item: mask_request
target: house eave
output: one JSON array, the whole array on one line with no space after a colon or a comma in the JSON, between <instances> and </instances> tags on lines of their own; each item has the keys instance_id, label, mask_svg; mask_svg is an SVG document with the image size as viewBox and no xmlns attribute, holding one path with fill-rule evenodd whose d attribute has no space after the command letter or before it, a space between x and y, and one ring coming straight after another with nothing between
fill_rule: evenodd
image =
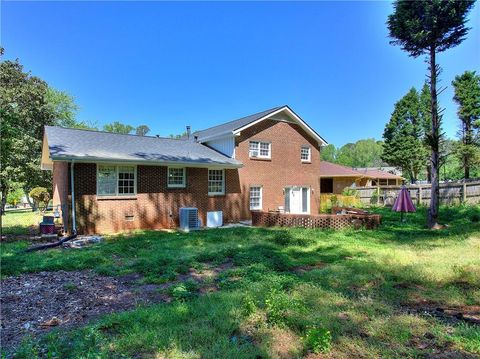
<instances>
[{"instance_id":1,"label":"house eave","mask_svg":"<svg viewBox=\"0 0 480 359\"><path fill-rule=\"evenodd\" d=\"M228 163L217 163L219 162L202 163L186 161L165 161L143 160L128 159L116 158L103 158L87 156L56 156L52 158L52 161L59 161L65 162L74 161L77 163L111 163L126 164L147 165L176 166L180 166L196 168L213 168L234 169L243 168L243 163L234 164Z\"/></svg>"}]
</instances>

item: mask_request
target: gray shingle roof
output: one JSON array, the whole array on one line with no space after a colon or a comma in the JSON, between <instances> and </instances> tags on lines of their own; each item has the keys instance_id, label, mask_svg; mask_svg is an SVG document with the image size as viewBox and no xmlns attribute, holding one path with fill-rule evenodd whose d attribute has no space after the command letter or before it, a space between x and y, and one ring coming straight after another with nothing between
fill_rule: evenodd
<instances>
[{"instance_id":1,"label":"gray shingle roof","mask_svg":"<svg viewBox=\"0 0 480 359\"><path fill-rule=\"evenodd\" d=\"M206 166L242 167L242 163L226 156L202 144L190 141L147 136L125 135L96 131L65 128L61 127L45 126L45 132L49 148L51 160L68 160L72 159L85 160L138 162L137 163L147 162L172 164L174 163Z\"/></svg>"},{"instance_id":2,"label":"gray shingle roof","mask_svg":"<svg viewBox=\"0 0 480 359\"><path fill-rule=\"evenodd\" d=\"M235 120L202 130L194 132L193 135L198 137L200 139L223 134L234 131L257 120L286 106L280 106L251 115Z\"/></svg>"}]
</instances>

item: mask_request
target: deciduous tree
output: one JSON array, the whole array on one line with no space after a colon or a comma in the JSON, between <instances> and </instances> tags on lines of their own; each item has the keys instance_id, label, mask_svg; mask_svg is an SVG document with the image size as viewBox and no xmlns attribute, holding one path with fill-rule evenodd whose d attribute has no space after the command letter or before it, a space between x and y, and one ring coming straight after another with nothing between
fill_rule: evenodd
<instances>
[{"instance_id":1,"label":"deciduous tree","mask_svg":"<svg viewBox=\"0 0 480 359\"><path fill-rule=\"evenodd\" d=\"M141 125L137 127L135 131L136 131L136 134L140 136L144 136L148 134L150 132L150 128L146 125Z\"/></svg>"},{"instance_id":2,"label":"deciduous tree","mask_svg":"<svg viewBox=\"0 0 480 359\"><path fill-rule=\"evenodd\" d=\"M103 130L109 132L121 134L128 134L132 133L135 129L136 128L132 126L127 124L124 124L118 121L109 124L107 124L103 126Z\"/></svg>"}]
</instances>

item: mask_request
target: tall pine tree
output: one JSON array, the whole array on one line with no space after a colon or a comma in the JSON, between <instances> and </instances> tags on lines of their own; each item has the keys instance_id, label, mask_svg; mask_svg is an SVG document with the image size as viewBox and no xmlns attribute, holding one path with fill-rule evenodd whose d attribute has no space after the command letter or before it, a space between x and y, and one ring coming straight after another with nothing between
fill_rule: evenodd
<instances>
[{"instance_id":1,"label":"tall pine tree","mask_svg":"<svg viewBox=\"0 0 480 359\"><path fill-rule=\"evenodd\" d=\"M384 140L384 146L382 158L388 164L402 168L402 171L408 175L412 183L415 183L421 170L425 167L426 154L423 143L423 127L422 118L420 112L420 98L416 89L412 88L404 97L395 104L395 108L390 119L385 128L383 136Z\"/></svg>"},{"instance_id":2,"label":"tall pine tree","mask_svg":"<svg viewBox=\"0 0 480 359\"><path fill-rule=\"evenodd\" d=\"M439 115L437 99L437 79L440 73L440 68L436 61L436 54L461 44L469 30L466 26L467 15L474 4L474 0L464 0L460 1L452 0L437 0L421 1L395 0L394 5L394 12L388 18L387 24L392 44L401 46L404 51L408 52L410 56L416 58L422 55L427 55L431 101L431 128L427 135L431 152L430 160L431 164L431 198L427 221L430 228L437 227L439 203L439 175L440 163L441 119Z\"/></svg>"},{"instance_id":3,"label":"tall pine tree","mask_svg":"<svg viewBox=\"0 0 480 359\"><path fill-rule=\"evenodd\" d=\"M455 92L454 99L458 105L458 116L461 122L460 137L460 144L456 151L464 170L464 178L470 178L471 168L478 165L480 158L480 141L478 132L480 116L480 76L476 75L475 71L465 71L462 75L456 76L452 82Z\"/></svg>"}]
</instances>

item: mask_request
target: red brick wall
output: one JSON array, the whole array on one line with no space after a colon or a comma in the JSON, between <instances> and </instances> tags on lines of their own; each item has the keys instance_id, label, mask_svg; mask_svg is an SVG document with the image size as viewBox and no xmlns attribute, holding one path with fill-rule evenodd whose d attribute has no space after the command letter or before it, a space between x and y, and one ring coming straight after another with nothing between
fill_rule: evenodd
<instances>
[{"instance_id":1,"label":"red brick wall","mask_svg":"<svg viewBox=\"0 0 480 359\"><path fill-rule=\"evenodd\" d=\"M242 132L236 140L236 158L244 163L244 167L238 170L226 170L225 196L208 196L208 170L204 168L187 168L186 178L187 184L186 188L174 189L167 187L167 166L137 166L137 195L131 198L113 197L104 198L96 196L96 164L76 163L74 167L76 218L78 233L101 233L116 232L133 229L151 229L178 227L178 212L180 207L197 207L203 224L206 224L206 211L223 210L224 223L251 218L249 207L249 186L254 185L263 185L263 210L276 209L284 204L284 187L294 185L311 187L310 213L314 214L318 213L320 188L319 175L320 155L317 143L313 140L296 124L266 120ZM249 159L249 139L270 141L272 153L271 160ZM302 163L300 159L300 149L302 145L311 145L311 163Z\"/></svg>"},{"instance_id":2,"label":"red brick wall","mask_svg":"<svg viewBox=\"0 0 480 359\"><path fill-rule=\"evenodd\" d=\"M187 187L177 189L167 188L167 166L137 166L137 195L128 198L116 197L96 197L96 164L77 163L74 167L75 190L77 226L79 233L100 233L117 232L134 229L149 229L174 228L178 226L178 213L180 207L197 207L203 224L206 224L206 212L220 210L224 212L224 222L239 221L240 217L240 209L246 205L241 202L239 179L237 170L225 170L226 180L225 196L208 196L208 189L207 168L187 168L186 179ZM134 218L125 218L132 215Z\"/></svg>"},{"instance_id":3,"label":"red brick wall","mask_svg":"<svg viewBox=\"0 0 480 359\"><path fill-rule=\"evenodd\" d=\"M53 189L53 205L55 209L59 206L65 228L68 228L69 207L68 194L68 179L69 181L68 163L64 162L53 162L53 173L52 177Z\"/></svg>"},{"instance_id":4,"label":"red brick wall","mask_svg":"<svg viewBox=\"0 0 480 359\"><path fill-rule=\"evenodd\" d=\"M266 120L243 131L236 141L235 157L243 163L244 167L239 170L241 187L246 189L244 195L248 204L249 189L250 185L263 185L263 211L277 210L279 206L284 206L284 187L289 186L306 186L311 187L310 200L310 214L319 213L320 176L320 156L319 145L299 126L295 124L270 120ZM271 160L249 158L249 140L271 141ZM302 163L300 157L301 145L309 145L311 149L311 163Z\"/></svg>"}]
</instances>

